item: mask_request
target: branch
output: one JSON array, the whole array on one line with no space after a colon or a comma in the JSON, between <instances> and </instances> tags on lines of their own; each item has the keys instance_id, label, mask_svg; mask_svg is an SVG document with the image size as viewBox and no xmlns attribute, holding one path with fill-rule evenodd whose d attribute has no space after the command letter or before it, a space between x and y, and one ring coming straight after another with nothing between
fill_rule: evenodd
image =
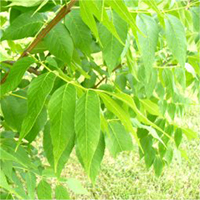
<instances>
[{"instance_id":1,"label":"branch","mask_svg":"<svg viewBox=\"0 0 200 200\"><path fill-rule=\"evenodd\" d=\"M107 77L105 76L92 88L96 89ZM114 72L118 69L122 67L122 65L120 64L111 71Z\"/></svg>"},{"instance_id":2,"label":"branch","mask_svg":"<svg viewBox=\"0 0 200 200\"><path fill-rule=\"evenodd\" d=\"M21 58L26 57L38 44L50 31L54 26L60 22L60 20L64 18L71 10L71 9L76 2L77 0L71 0L69 4L62 7L60 11L58 13L50 22L46 27L42 29L33 41L29 46L21 55L18 60ZM1 85L2 84L6 81L7 75L8 77L9 72L7 72L1 81ZM32 69L31 70L32 72Z\"/></svg>"}]
</instances>

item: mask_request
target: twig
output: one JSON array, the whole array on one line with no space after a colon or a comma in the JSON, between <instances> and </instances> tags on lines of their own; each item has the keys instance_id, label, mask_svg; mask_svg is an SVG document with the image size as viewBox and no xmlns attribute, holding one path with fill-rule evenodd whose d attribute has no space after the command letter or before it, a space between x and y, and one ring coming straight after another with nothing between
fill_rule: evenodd
<instances>
[{"instance_id":1,"label":"twig","mask_svg":"<svg viewBox=\"0 0 200 200\"><path fill-rule=\"evenodd\" d=\"M29 67L28 72L31 73L32 73L38 76L38 75L42 74L38 71L36 71L38 70L33 67ZM9 65L13 65L15 62L16 61L12 61L9 60L1 62ZM3 79L2 78L2 80L3 80Z\"/></svg>"},{"instance_id":2,"label":"twig","mask_svg":"<svg viewBox=\"0 0 200 200\"><path fill-rule=\"evenodd\" d=\"M71 10L71 9L76 2L77 0L71 0L69 4L62 7L60 11L58 13L45 28L41 30L41 31L34 40L29 46L21 55L18 60L21 58L26 57L37 45L50 31L54 26L60 22L60 20L64 18ZM1 81L1 84L3 84L6 80L9 73L10 72L7 72ZM31 74L33 70L34 69L31 69Z\"/></svg>"},{"instance_id":3,"label":"twig","mask_svg":"<svg viewBox=\"0 0 200 200\"><path fill-rule=\"evenodd\" d=\"M104 76L93 88L95 89L96 88L108 77ZM120 64L111 71L114 72L118 69L122 67L122 65Z\"/></svg>"}]
</instances>

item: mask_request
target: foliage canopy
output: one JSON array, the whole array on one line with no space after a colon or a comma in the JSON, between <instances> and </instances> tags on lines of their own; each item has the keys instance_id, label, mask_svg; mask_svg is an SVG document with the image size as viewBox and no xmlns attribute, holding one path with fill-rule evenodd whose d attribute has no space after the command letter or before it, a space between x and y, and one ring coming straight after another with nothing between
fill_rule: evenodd
<instances>
[{"instance_id":1,"label":"foliage canopy","mask_svg":"<svg viewBox=\"0 0 200 200\"><path fill-rule=\"evenodd\" d=\"M174 154L187 158L185 150L181 148L182 136L191 139L197 137L196 133L186 127L179 127L174 120L177 116L183 116L186 106L195 103L193 99L186 97L186 91L189 87L200 102L200 10L199 1L143 0L92 0L88 1L44 0L1 0L0 29L1 51L0 55L1 77L1 145L0 149L1 161L0 183L1 191L1 197L7 199L35 199L37 194L38 199L69 199L68 190L60 184L66 182L72 191L87 194L86 190L81 187L74 189L74 185L80 184L76 180L64 179L61 173L74 148L77 157L89 178L94 183L99 171L106 147L114 158L122 151L130 151L137 145L141 159L144 159L147 168L153 167L157 176L161 175L163 167L171 163ZM49 164L43 164L38 154L38 150L34 143L38 136L43 138L43 148L42 152ZM54 192L48 180L53 177L58 180Z\"/></svg>"}]
</instances>

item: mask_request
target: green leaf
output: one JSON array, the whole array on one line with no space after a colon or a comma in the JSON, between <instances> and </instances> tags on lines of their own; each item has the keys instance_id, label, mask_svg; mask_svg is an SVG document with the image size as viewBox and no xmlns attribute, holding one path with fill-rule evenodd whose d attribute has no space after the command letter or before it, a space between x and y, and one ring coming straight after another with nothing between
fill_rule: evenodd
<instances>
[{"instance_id":1,"label":"green leaf","mask_svg":"<svg viewBox=\"0 0 200 200\"><path fill-rule=\"evenodd\" d=\"M144 0L145 3L151 8L156 11L157 14L159 19L162 26L164 26L164 16L161 10L158 8L156 0L150 0L152 1L147 0Z\"/></svg>"},{"instance_id":2,"label":"green leaf","mask_svg":"<svg viewBox=\"0 0 200 200\"><path fill-rule=\"evenodd\" d=\"M176 129L174 137L175 141L175 143L177 147L178 148L181 142L182 138L182 129L178 128L179 129Z\"/></svg>"},{"instance_id":3,"label":"green leaf","mask_svg":"<svg viewBox=\"0 0 200 200\"><path fill-rule=\"evenodd\" d=\"M11 69L5 83L2 85L1 86L1 92L0 97L1 97L5 94L13 90L19 85L22 78L24 74L29 67L29 66L35 62L34 59L26 57L24 58L23 58L14 63L14 64Z\"/></svg>"},{"instance_id":4,"label":"green leaf","mask_svg":"<svg viewBox=\"0 0 200 200\"><path fill-rule=\"evenodd\" d=\"M22 122L26 114L27 110L27 103L25 99L17 98L19 97L9 96L5 96L1 101L1 107L4 118L5 121L7 125L13 129L13 130L20 131Z\"/></svg>"},{"instance_id":5,"label":"green leaf","mask_svg":"<svg viewBox=\"0 0 200 200\"><path fill-rule=\"evenodd\" d=\"M54 166L54 162L53 149L52 141L50 133L50 122L48 121L45 126L43 133L43 147L45 154L45 156L52 167Z\"/></svg>"},{"instance_id":6,"label":"green leaf","mask_svg":"<svg viewBox=\"0 0 200 200\"><path fill-rule=\"evenodd\" d=\"M185 70L182 68L175 68L175 72L176 78L178 82L182 87L184 90L186 87L186 79Z\"/></svg>"},{"instance_id":7,"label":"green leaf","mask_svg":"<svg viewBox=\"0 0 200 200\"><path fill-rule=\"evenodd\" d=\"M76 194L81 194L85 195L89 194L87 190L84 188L79 180L73 178L69 178L67 181L68 187Z\"/></svg>"},{"instance_id":8,"label":"green leaf","mask_svg":"<svg viewBox=\"0 0 200 200\"><path fill-rule=\"evenodd\" d=\"M66 199L70 199L68 192L65 187L61 186L62 185L57 185L55 191L55 196L56 200L61 199L62 200Z\"/></svg>"},{"instance_id":9,"label":"green leaf","mask_svg":"<svg viewBox=\"0 0 200 200\"><path fill-rule=\"evenodd\" d=\"M29 141L30 143L35 140L36 137L40 131L41 131L45 124L47 120L47 113L46 108L43 108L41 112L38 116L35 123L30 131L26 136L25 139Z\"/></svg>"},{"instance_id":10,"label":"green leaf","mask_svg":"<svg viewBox=\"0 0 200 200\"><path fill-rule=\"evenodd\" d=\"M150 75L149 79L148 84L145 85L145 87L147 98L151 98L149 97L153 96L155 87L156 87L157 81L157 70L153 69L152 69L150 73Z\"/></svg>"},{"instance_id":11,"label":"green leaf","mask_svg":"<svg viewBox=\"0 0 200 200\"><path fill-rule=\"evenodd\" d=\"M25 0L10 0L12 3L8 6L19 6L28 7L37 6L42 3L43 0L33 0L29 1Z\"/></svg>"},{"instance_id":12,"label":"green leaf","mask_svg":"<svg viewBox=\"0 0 200 200\"><path fill-rule=\"evenodd\" d=\"M21 146L15 152L16 142L14 141L9 140L11 141L7 141L7 143L4 142L4 143L0 149L1 157L1 159L6 160L14 161L14 162L18 163L24 167L28 169L29 168L35 168L35 167L31 162L31 161L26 152Z\"/></svg>"},{"instance_id":13,"label":"green leaf","mask_svg":"<svg viewBox=\"0 0 200 200\"><path fill-rule=\"evenodd\" d=\"M155 158L155 150L152 146L152 137L148 135L140 139L141 145L144 151L144 155L145 163L147 168L150 168L153 163L153 162Z\"/></svg>"},{"instance_id":14,"label":"green leaf","mask_svg":"<svg viewBox=\"0 0 200 200\"><path fill-rule=\"evenodd\" d=\"M170 164L172 162L173 156L173 149L172 148L168 148L164 156L164 161L165 159L167 163Z\"/></svg>"},{"instance_id":15,"label":"green leaf","mask_svg":"<svg viewBox=\"0 0 200 200\"><path fill-rule=\"evenodd\" d=\"M168 106L167 111L168 109L168 113L171 119L174 120L176 112L176 105L174 103L170 103Z\"/></svg>"},{"instance_id":16,"label":"green leaf","mask_svg":"<svg viewBox=\"0 0 200 200\"><path fill-rule=\"evenodd\" d=\"M148 112L153 115L161 116L160 115L160 114L158 105L151 101L152 100L146 99L141 99L140 101L144 107L147 111Z\"/></svg>"},{"instance_id":17,"label":"green leaf","mask_svg":"<svg viewBox=\"0 0 200 200\"><path fill-rule=\"evenodd\" d=\"M73 42L68 31L65 26L61 23L59 23L50 31L44 39L46 47L47 47L51 54L55 55L57 58L67 63L70 63L73 53L74 47Z\"/></svg>"},{"instance_id":18,"label":"green leaf","mask_svg":"<svg viewBox=\"0 0 200 200\"><path fill-rule=\"evenodd\" d=\"M31 172L27 172L26 175L26 182L28 195L30 199L35 199L35 195L36 181L36 176Z\"/></svg>"},{"instance_id":19,"label":"green leaf","mask_svg":"<svg viewBox=\"0 0 200 200\"><path fill-rule=\"evenodd\" d=\"M91 179L93 183L94 183L100 169L100 166L104 155L105 145L104 136L102 132L101 134L97 148L94 154L93 161L92 159L91 166L93 167L91 167L89 176Z\"/></svg>"},{"instance_id":20,"label":"green leaf","mask_svg":"<svg viewBox=\"0 0 200 200\"><path fill-rule=\"evenodd\" d=\"M124 43L119 36L118 32L117 32L112 20L112 19L109 18L108 14L110 14L110 12L107 12L105 8L104 1L100 1L92 0L90 1L86 1L87 4L90 9L91 13L96 17L98 21L104 25L109 31L120 43L124 45Z\"/></svg>"},{"instance_id":21,"label":"green leaf","mask_svg":"<svg viewBox=\"0 0 200 200\"><path fill-rule=\"evenodd\" d=\"M5 31L1 40L15 40L24 38L29 37L34 37L39 30L40 30L44 23L46 18L44 14L38 13L37 13L33 16L32 17L33 12L25 12L16 18Z\"/></svg>"},{"instance_id":22,"label":"green leaf","mask_svg":"<svg viewBox=\"0 0 200 200\"><path fill-rule=\"evenodd\" d=\"M69 149L70 153L74 145L74 139L75 135L74 130L74 116L75 112L76 94L76 90L73 85L66 84L59 88L52 96L49 103L48 107L50 120L51 128L51 132L50 132L52 140L55 169L56 173L57 172L57 168L58 162L62 154L67 147L69 147Z\"/></svg>"},{"instance_id":23,"label":"green leaf","mask_svg":"<svg viewBox=\"0 0 200 200\"><path fill-rule=\"evenodd\" d=\"M109 1L111 0L105 0L105 4L109 5L119 16L131 26L133 32L137 31L136 30L140 32L140 31L136 25L134 17L133 17L126 6L122 0L115 0Z\"/></svg>"},{"instance_id":24,"label":"green leaf","mask_svg":"<svg viewBox=\"0 0 200 200\"><path fill-rule=\"evenodd\" d=\"M99 24L98 29L99 29L99 33L103 48L102 47L103 57L108 67L109 72L111 72L116 66L119 62L120 56L123 50L124 46L116 39L114 35L109 32L102 24ZM113 18L114 24L116 27L116 29L122 41L125 43L127 36L127 31L128 31L126 22L120 18L117 14L113 12Z\"/></svg>"},{"instance_id":25,"label":"green leaf","mask_svg":"<svg viewBox=\"0 0 200 200\"><path fill-rule=\"evenodd\" d=\"M184 27L179 19L172 15L169 15L169 13L165 19L166 33L166 37L168 46L172 53L174 57L179 63L183 68L185 66L186 54L187 44L186 40L185 31Z\"/></svg>"},{"instance_id":26,"label":"green leaf","mask_svg":"<svg viewBox=\"0 0 200 200\"><path fill-rule=\"evenodd\" d=\"M98 97L96 93L90 90L80 98L77 103L75 117L75 127L76 137L77 147L79 151L84 167L88 175L90 174L91 166L92 161L99 142L100 134L100 102Z\"/></svg>"},{"instance_id":27,"label":"green leaf","mask_svg":"<svg viewBox=\"0 0 200 200\"><path fill-rule=\"evenodd\" d=\"M38 199L52 199L52 192L51 187L45 180L41 180L38 185L37 187L37 191Z\"/></svg>"},{"instance_id":28,"label":"green leaf","mask_svg":"<svg viewBox=\"0 0 200 200\"><path fill-rule=\"evenodd\" d=\"M200 30L200 7L191 7L190 9L192 13L193 21L193 26L195 31L199 32Z\"/></svg>"},{"instance_id":29,"label":"green leaf","mask_svg":"<svg viewBox=\"0 0 200 200\"><path fill-rule=\"evenodd\" d=\"M162 72L162 76L165 86L167 90L168 95L169 94L173 94L175 92L175 88L174 77L172 71L169 69L164 69Z\"/></svg>"},{"instance_id":30,"label":"green leaf","mask_svg":"<svg viewBox=\"0 0 200 200\"><path fill-rule=\"evenodd\" d=\"M87 3L87 1L80 1L80 7L81 17L84 22L90 29L93 33L96 38L100 41L98 31L96 24L95 17L94 19L93 12L91 10L90 4Z\"/></svg>"},{"instance_id":31,"label":"green leaf","mask_svg":"<svg viewBox=\"0 0 200 200\"><path fill-rule=\"evenodd\" d=\"M152 17L149 16L144 14L140 14L142 15L137 15L137 25L144 35L138 33L138 37L139 45L141 52L142 58L145 68L145 69L146 80L149 82L150 75L152 70L155 58L155 52L157 44L158 39L158 35L159 31L158 26Z\"/></svg>"},{"instance_id":32,"label":"green leaf","mask_svg":"<svg viewBox=\"0 0 200 200\"><path fill-rule=\"evenodd\" d=\"M0 187L1 187L9 191L10 190L11 190L10 186L9 186L7 181L6 178L6 177L1 169L0 170L0 178L1 176L0 181Z\"/></svg>"},{"instance_id":33,"label":"green leaf","mask_svg":"<svg viewBox=\"0 0 200 200\"><path fill-rule=\"evenodd\" d=\"M156 176L160 177L159 176L161 175L163 168L163 163L161 158L160 157L156 157L154 163L154 168Z\"/></svg>"},{"instance_id":34,"label":"green leaf","mask_svg":"<svg viewBox=\"0 0 200 200\"><path fill-rule=\"evenodd\" d=\"M112 121L114 122L109 122L109 134L107 134L106 140L106 144L109 150L113 157L116 157L120 152L125 151L129 151L133 149L132 139L130 135L126 131L124 127L118 122L116 122Z\"/></svg>"},{"instance_id":35,"label":"green leaf","mask_svg":"<svg viewBox=\"0 0 200 200\"><path fill-rule=\"evenodd\" d=\"M22 124L22 126L19 140L18 145L19 145L22 139L27 135L34 125L36 121L44 106L46 100L53 87L56 76L54 73L50 72L48 72L36 78L32 81L28 90L28 110L27 115L26 115Z\"/></svg>"},{"instance_id":36,"label":"green leaf","mask_svg":"<svg viewBox=\"0 0 200 200\"><path fill-rule=\"evenodd\" d=\"M103 93L100 93L100 96L108 110L110 111L118 117L126 129L128 131L132 133L139 145L139 142L137 137L135 127L134 129L130 120L130 116L117 104L114 100L107 95Z\"/></svg>"},{"instance_id":37,"label":"green leaf","mask_svg":"<svg viewBox=\"0 0 200 200\"><path fill-rule=\"evenodd\" d=\"M85 25L80 16L80 12L77 10L72 10L65 18L65 24L68 29L69 30L74 42L75 46L79 48L81 51L87 55L90 55L91 53L92 37L91 33L88 27Z\"/></svg>"},{"instance_id":38,"label":"green leaf","mask_svg":"<svg viewBox=\"0 0 200 200\"><path fill-rule=\"evenodd\" d=\"M194 131L188 128L182 128L182 129L183 132L190 141L192 139L195 138L193 139L198 138L198 134Z\"/></svg>"}]
</instances>

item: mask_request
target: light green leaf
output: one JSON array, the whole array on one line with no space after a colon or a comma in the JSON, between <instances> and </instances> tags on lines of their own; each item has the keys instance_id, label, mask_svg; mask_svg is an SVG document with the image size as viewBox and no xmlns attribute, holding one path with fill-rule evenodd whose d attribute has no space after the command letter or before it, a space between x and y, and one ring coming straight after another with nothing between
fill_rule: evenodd
<instances>
[{"instance_id":1,"label":"light green leaf","mask_svg":"<svg viewBox=\"0 0 200 200\"><path fill-rule=\"evenodd\" d=\"M61 186L62 185L57 185L55 191L55 196L56 200L60 200L58 199L62 200L66 199L70 199L68 192L65 187Z\"/></svg>"},{"instance_id":2,"label":"light green leaf","mask_svg":"<svg viewBox=\"0 0 200 200\"><path fill-rule=\"evenodd\" d=\"M9 186L7 181L6 178L6 177L1 169L0 170L0 178L1 176L0 181L0 187L1 187L9 191L10 190L11 190L10 186Z\"/></svg>"},{"instance_id":3,"label":"light green leaf","mask_svg":"<svg viewBox=\"0 0 200 200\"><path fill-rule=\"evenodd\" d=\"M89 55L91 54L92 36L90 31L88 27L85 25L80 16L80 12L77 10L72 10L65 18L65 24L68 29L69 30L74 42L75 46L79 48L81 51L87 55Z\"/></svg>"},{"instance_id":4,"label":"light green leaf","mask_svg":"<svg viewBox=\"0 0 200 200\"><path fill-rule=\"evenodd\" d=\"M138 33L138 37L139 45L141 52L142 58L145 68L145 69L146 80L149 82L150 75L152 70L155 58L155 52L157 44L158 38L158 33L159 31L158 26L152 17L149 16L144 14L140 14L142 15L137 15L137 25L144 35Z\"/></svg>"},{"instance_id":5,"label":"light green leaf","mask_svg":"<svg viewBox=\"0 0 200 200\"><path fill-rule=\"evenodd\" d=\"M87 3L87 1L80 1L80 10L82 19L84 22L90 29L93 33L94 35L97 39L97 40L101 41L100 40L97 27L96 24L95 17L94 19L93 13L91 9L90 4Z\"/></svg>"},{"instance_id":6,"label":"light green leaf","mask_svg":"<svg viewBox=\"0 0 200 200\"><path fill-rule=\"evenodd\" d=\"M86 195L89 194L87 190L84 188L79 180L73 178L69 178L67 181L68 187L76 194L82 194Z\"/></svg>"},{"instance_id":7,"label":"light green leaf","mask_svg":"<svg viewBox=\"0 0 200 200\"><path fill-rule=\"evenodd\" d=\"M165 159L167 163L170 164L172 162L173 156L173 149L169 147L168 147L166 152L164 156L164 161Z\"/></svg>"},{"instance_id":8,"label":"light green leaf","mask_svg":"<svg viewBox=\"0 0 200 200\"><path fill-rule=\"evenodd\" d=\"M184 68L175 68L175 70L176 78L178 82L182 87L184 90L186 87L186 77Z\"/></svg>"},{"instance_id":9,"label":"light green leaf","mask_svg":"<svg viewBox=\"0 0 200 200\"><path fill-rule=\"evenodd\" d=\"M33 0L29 1L25 0L10 0L12 3L8 6L19 6L28 7L37 6L42 3L43 0Z\"/></svg>"},{"instance_id":10,"label":"light green leaf","mask_svg":"<svg viewBox=\"0 0 200 200\"><path fill-rule=\"evenodd\" d=\"M184 67L185 66L186 54L187 45L185 33L184 27L179 19L172 15L169 15L169 13L165 19L166 33L166 37L168 46L176 60L177 60L182 67Z\"/></svg>"},{"instance_id":11,"label":"light green leaf","mask_svg":"<svg viewBox=\"0 0 200 200\"><path fill-rule=\"evenodd\" d=\"M154 90L156 86L157 82L157 70L153 69L152 69L150 73L149 81L148 84L145 85L145 87L147 98L149 98L154 95Z\"/></svg>"},{"instance_id":12,"label":"light green leaf","mask_svg":"<svg viewBox=\"0 0 200 200\"><path fill-rule=\"evenodd\" d=\"M169 69L164 69L162 72L162 76L167 92L167 93L172 94L174 93L176 89L175 90L174 76L171 70Z\"/></svg>"},{"instance_id":13,"label":"light green leaf","mask_svg":"<svg viewBox=\"0 0 200 200\"><path fill-rule=\"evenodd\" d=\"M131 26L133 32L135 33L136 30L140 32L140 31L136 25L134 17L133 17L126 6L122 0L115 0L109 1L111 0L105 0L105 4L109 5L119 16Z\"/></svg>"},{"instance_id":14,"label":"light green leaf","mask_svg":"<svg viewBox=\"0 0 200 200\"><path fill-rule=\"evenodd\" d=\"M193 139L198 138L198 134L194 131L188 128L182 128L183 133L184 133L189 140Z\"/></svg>"},{"instance_id":15,"label":"light green leaf","mask_svg":"<svg viewBox=\"0 0 200 200\"><path fill-rule=\"evenodd\" d=\"M19 145L21 141L28 133L32 128L36 121L44 106L46 100L53 87L56 76L54 73L50 72L48 72L36 78L32 81L28 90L28 110L27 114L24 119L22 125L20 136L18 144Z\"/></svg>"},{"instance_id":16,"label":"light green leaf","mask_svg":"<svg viewBox=\"0 0 200 200\"><path fill-rule=\"evenodd\" d=\"M199 32L200 30L200 7L191 7L190 9L192 13L193 21L193 26L195 31Z\"/></svg>"},{"instance_id":17,"label":"light green leaf","mask_svg":"<svg viewBox=\"0 0 200 200\"><path fill-rule=\"evenodd\" d=\"M57 168L58 162L61 156L66 148L69 147L69 149L70 153L74 145L74 139L75 135L74 130L74 116L75 112L76 94L76 90L73 85L65 84L57 90L56 91L52 96L49 103L48 107L50 120L51 128L51 132L50 132L52 140L55 169L55 172L57 172Z\"/></svg>"},{"instance_id":18,"label":"light green leaf","mask_svg":"<svg viewBox=\"0 0 200 200\"><path fill-rule=\"evenodd\" d=\"M73 42L68 31L65 26L61 23L59 23L50 31L44 39L46 47L47 47L51 54L55 55L57 58L67 63L70 63L72 56L74 48Z\"/></svg>"},{"instance_id":19,"label":"light green leaf","mask_svg":"<svg viewBox=\"0 0 200 200\"><path fill-rule=\"evenodd\" d=\"M28 37L32 37L36 35L36 33L40 30L43 25L46 18L44 14L38 13L37 13L33 16L32 17L33 12L25 12L16 18L5 31L1 40L15 40L24 38Z\"/></svg>"},{"instance_id":20,"label":"light green leaf","mask_svg":"<svg viewBox=\"0 0 200 200\"><path fill-rule=\"evenodd\" d=\"M178 128L179 129L176 129L174 137L177 148L178 148L181 142L182 138L182 129Z\"/></svg>"},{"instance_id":21,"label":"light green leaf","mask_svg":"<svg viewBox=\"0 0 200 200\"><path fill-rule=\"evenodd\" d=\"M109 32L102 24L99 24L98 29L99 29L99 33L103 48L102 49L103 53L103 57L108 67L109 72L111 72L116 66L119 62L120 56L123 50L124 46L116 39L114 35ZM113 13L113 18L114 24L119 35L122 41L125 43L127 36L127 31L128 31L126 22L121 19L116 13Z\"/></svg>"},{"instance_id":22,"label":"light green leaf","mask_svg":"<svg viewBox=\"0 0 200 200\"><path fill-rule=\"evenodd\" d=\"M162 9L159 9L157 5L156 0L144 0L145 3L151 8L156 11L157 14L159 19L162 26L164 26L164 16L161 10Z\"/></svg>"},{"instance_id":23,"label":"light green leaf","mask_svg":"<svg viewBox=\"0 0 200 200\"><path fill-rule=\"evenodd\" d=\"M113 157L116 157L120 152L125 151L129 151L133 149L132 139L130 135L126 131L124 127L118 122L111 121L110 123L109 121L109 133L106 138L106 144L109 150Z\"/></svg>"},{"instance_id":24,"label":"light green leaf","mask_svg":"<svg viewBox=\"0 0 200 200\"><path fill-rule=\"evenodd\" d=\"M117 116L120 120L126 129L128 131L132 133L135 138L139 145L138 137L137 139L137 137L135 128L133 128L130 118L130 117L116 102L111 98L107 95L103 93L100 93L100 96L108 110Z\"/></svg>"},{"instance_id":25,"label":"light green leaf","mask_svg":"<svg viewBox=\"0 0 200 200\"><path fill-rule=\"evenodd\" d=\"M33 64L35 61L31 58L25 57L27 58L23 58L14 63L7 78L5 83L2 85L1 86L1 92L0 97L2 97L2 96L10 91L14 90L19 84L24 74L31 64Z\"/></svg>"},{"instance_id":26,"label":"light green leaf","mask_svg":"<svg viewBox=\"0 0 200 200\"><path fill-rule=\"evenodd\" d=\"M79 152L85 169L88 175L90 174L91 166L93 158L99 142L100 134L100 102L98 97L96 93L90 90L80 98L77 103L75 117L75 127L76 137L77 147Z\"/></svg>"},{"instance_id":27,"label":"light green leaf","mask_svg":"<svg viewBox=\"0 0 200 200\"><path fill-rule=\"evenodd\" d=\"M105 92L112 96L117 98L118 99L123 102L131 108L132 108L135 113L136 113L139 120L140 121L146 124L150 125L155 128L155 129L160 131L165 135L171 139L172 139L169 135L154 123L149 120L137 107L132 97L124 93L115 93ZM114 110L120 110L121 114L125 111L114 101L111 98L110 102L112 100L110 103L113 108L112 110L111 106L110 109L106 106L111 112L114 112ZM114 113L114 114L119 117L119 118L122 122L124 126L127 127L127 124L125 121L127 121L129 123L127 120L130 120L129 116L126 117L126 120L124 119L123 121L123 117L117 112ZM131 131L139 145L141 144L138 141L137 135L135 135L135 131L134 129L134 133L133 130ZM102 93L99 94L102 96ZM120 118L121 116L122 118L121 120ZM106 105L106 104L104 101L105 105ZM124 120L125 123L123 123ZM129 130L128 127L127 130ZM107 104L108 105L109 107L109 104ZM129 126L131 125L128 125Z\"/></svg>"},{"instance_id":28,"label":"light green leaf","mask_svg":"<svg viewBox=\"0 0 200 200\"><path fill-rule=\"evenodd\" d=\"M30 199L35 199L35 195L36 181L36 176L31 172L27 172L26 175L26 182L28 195Z\"/></svg>"},{"instance_id":29,"label":"light green leaf","mask_svg":"<svg viewBox=\"0 0 200 200\"><path fill-rule=\"evenodd\" d=\"M160 157L156 157L154 163L154 168L156 176L160 177L159 176L161 175L163 168L163 163L161 158Z\"/></svg>"},{"instance_id":30,"label":"light green leaf","mask_svg":"<svg viewBox=\"0 0 200 200\"><path fill-rule=\"evenodd\" d=\"M148 99L141 99L140 101L143 105L144 107L147 111L148 112L153 115L161 116L160 115L159 108L157 104Z\"/></svg>"},{"instance_id":31,"label":"light green leaf","mask_svg":"<svg viewBox=\"0 0 200 200\"><path fill-rule=\"evenodd\" d=\"M174 103L170 103L167 108L168 113L171 119L174 120L176 112L176 105Z\"/></svg>"},{"instance_id":32,"label":"light green leaf","mask_svg":"<svg viewBox=\"0 0 200 200\"><path fill-rule=\"evenodd\" d=\"M111 34L123 45L124 45L124 43L121 39L113 23L112 17L109 18L108 14L111 12L107 12L105 8L104 1L100 1L92 0L90 1L86 1L88 5L89 8L90 6L90 9L93 15L97 18L100 23L104 25Z\"/></svg>"},{"instance_id":33,"label":"light green leaf","mask_svg":"<svg viewBox=\"0 0 200 200\"><path fill-rule=\"evenodd\" d=\"M45 200L49 199L52 199L52 192L51 187L45 180L41 180L38 185L37 188L37 193L38 199L47 199Z\"/></svg>"}]
</instances>

